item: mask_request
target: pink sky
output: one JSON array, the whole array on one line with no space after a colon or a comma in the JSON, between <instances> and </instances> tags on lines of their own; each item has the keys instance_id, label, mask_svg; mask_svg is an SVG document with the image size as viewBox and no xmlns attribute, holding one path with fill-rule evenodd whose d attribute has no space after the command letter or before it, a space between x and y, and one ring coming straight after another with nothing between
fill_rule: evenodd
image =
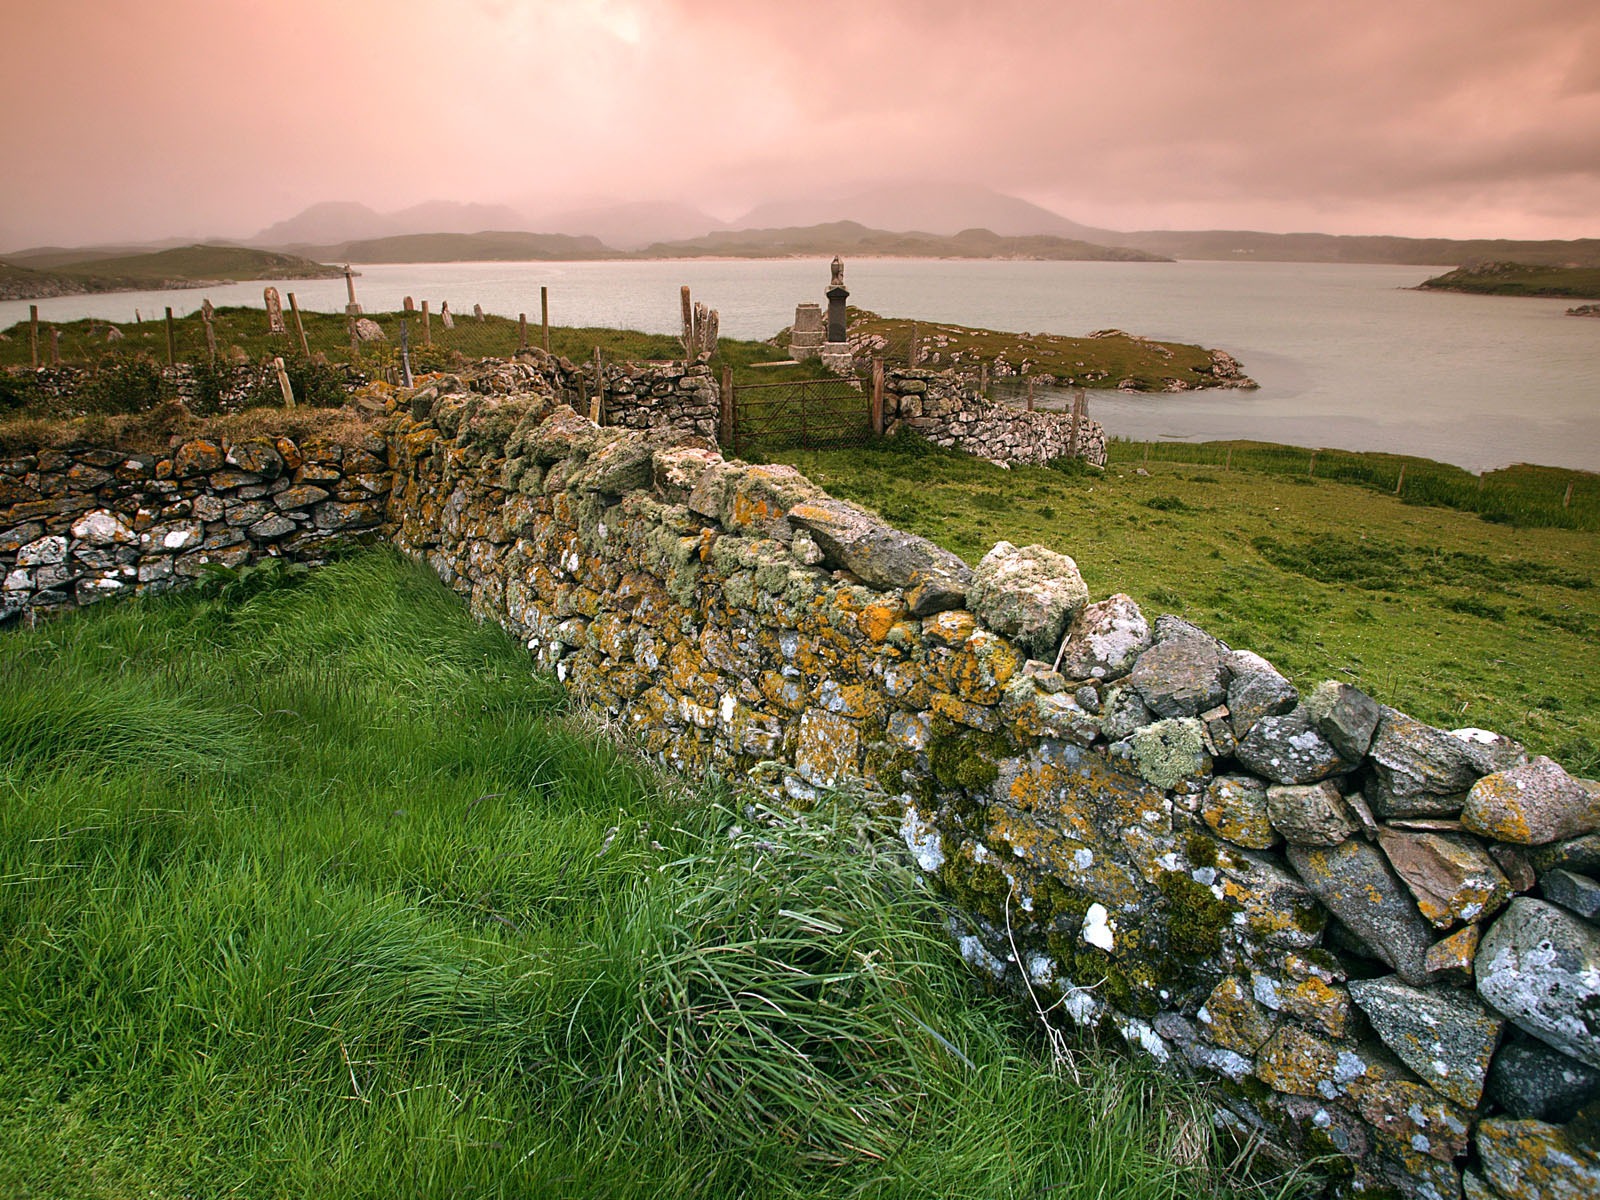
<instances>
[{"instance_id":1,"label":"pink sky","mask_svg":"<svg viewBox=\"0 0 1600 1200\"><path fill-rule=\"evenodd\" d=\"M1600 236L1600 4L1593 0L874 0L259 0L53 0L10 8L0 59L11 103L1 131L0 247L168 236L246 236L319 200L358 200L385 211L432 199L508 203L533 213L589 201L676 200L728 217L792 191L920 177L977 182L1024 197L1084 223L1123 229L1215 227L1528 238Z\"/></svg>"}]
</instances>

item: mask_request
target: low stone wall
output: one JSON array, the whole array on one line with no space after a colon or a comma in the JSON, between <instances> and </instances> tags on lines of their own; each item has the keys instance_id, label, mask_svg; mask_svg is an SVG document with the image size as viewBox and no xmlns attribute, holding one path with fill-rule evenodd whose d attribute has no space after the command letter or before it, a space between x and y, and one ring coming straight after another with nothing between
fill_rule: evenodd
<instances>
[{"instance_id":1,"label":"low stone wall","mask_svg":"<svg viewBox=\"0 0 1600 1200\"><path fill-rule=\"evenodd\" d=\"M556 386L566 369L529 360L463 381L441 378L409 398L386 435L357 445L190 441L161 456L46 451L0 464L0 558L11 608L48 608L162 586L264 553L316 556L331 537L378 529L434 568L482 618L504 625L585 702L616 717L661 761L692 772L714 767L804 805L832 787L866 788L899 813L907 849L951 903L951 933L978 972L1050 1013L1114 1031L1140 1053L1214 1081L1225 1120L1361 1189L1388 1187L1429 1200L1577 1200L1600 1187L1600 928L1600 788L1490 732L1435 730L1336 682L1302 695L1268 663L1170 615L1150 620L1124 595L1092 602L1072 559L1040 547L998 546L976 567L823 492L791 468L728 462L697 438L592 425Z\"/></svg>"},{"instance_id":2,"label":"low stone wall","mask_svg":"<svg viewBox=\"0 0 1600 1200\"><path fill-rule=\"evenodd\" d=\"M969 378L953 370L891 370L885 376L885 431L891 434L902 427L942 446L954 447L995 462L1039 464L1071 455L1074 446L1071 414L1044 411L1024 412L986 400ZM1077 455L1096 465L1104 465L1106 458L1105 433L1098 423L1086 418L1082 423L1076 445Z\"/></svg>"},{"instance_id":3,"label":"low stone wall","mask_svg":"<svg viewBox=\"0 0 1600 1200\"><path fill-rule=\"evenodd\" d=\"M379 536L391 480L385 437L373 434L350 446L320 439L252 438L230 443L198 439L183 442L164 454L128 453L104 448L48 449L0 461L0 624L115 596L164 591L205 575L208 565L236 568L267 555L314 563L325 557L331 540Z\"/></svg>"},{"instance_id":4,"label":"low stone wall","mask_svg":"<svg viewBox=\"0 0 1600 1200\"><path fill-rule=\"evenodd\" d=\"M828 787L867 786L898 807L907 848L953 904L952 932L977 970L1055 1013L1114 1030L1141 1053L1215 1081L1229 1121L1361 1188L1388 1187L1431 1200L1591 1195L1600 1176L1591 1129L1600 1083L1600 887L1600 788L1492 733L1435 730L1336 682L1303 696L1267 663L1171 616L1151 621L1122 595L1091 603L1070 558L1000 544L977 568L822 492L790 468L725 462L716 452L633 431L598 429L550 398L439 395L394 431L396 542L432 565L481 616L509 628L584 701L623 721L661 761L692 772L715 767L806 803Z\"/></svg>"}]
</instances>

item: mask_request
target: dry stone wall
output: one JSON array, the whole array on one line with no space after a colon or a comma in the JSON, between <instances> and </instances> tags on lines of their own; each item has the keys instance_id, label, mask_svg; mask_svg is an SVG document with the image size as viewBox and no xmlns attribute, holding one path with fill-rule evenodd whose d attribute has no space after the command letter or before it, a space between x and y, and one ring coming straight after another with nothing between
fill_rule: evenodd
<instances>
[{"instance_id":1,"label":"dry stone wall","mask_svg":"<svg viewBox=\"0 0 1600 1200\"><path fill-rule=\"evenodd\" d=\"M392 482L386 439L374 433L347 445L325 439L249 438L233 442L192 438L159 455L100 448L48 449L0 460L0 625L115 596L162 592L204 576L210 566L238 568L264 556L313 563L323 560L332 541L377 537L386 517L386 495Z\"/></svg>"},{"instance_id":2,"label":"dry stone wall","mask_svg":"<svg viewBox=\"0 0 1600 1200\"><path fill-rule=\"evenodd\" d=\"M381 438L358 445L190 441L161 456L51 450L0 462L0 564L12 613L173 585L218 563L274 553L316 557L333 537L380 530L458 589L479 617L507 627L585 703L610 713L663 762L692 772L715 767L804 805L834 787L866 788L895 810L908 851L950 902L952 936L978 972L1055 1014L1115 1032L1140 1053L1215 1082L1224 1120L1357 1189L1390 1188L1428 1200L1577 1200L1600 1191L1600 788L1492 732L1434 729L1337 682L1302 693L1267 662L1171 615L1151 619L1124 595L1093 600L1069 556L1000 542L976 567L823 492L791 468L726 461L704 440L669 431L597 427L572 409L567 368L531 359L465 381L446 377L413 394ZM634 377L678 395L703 390L681 371Z\"/></svg>"},{"instance_id":3,"label":"dry stone wall","mask_svg":"<svg viewBox=\"0 0 1600 1200\"><path fill-rule=\"evenodd\" d=\"M1071 414L1045 411L1024 412L986 400L968 378L955 370L888 370L885 377L885 432L892 434L902 427L940 445L957 448L995 462L1040 464L1075 453L1095 465L1104 465L1106 458L1105 433L1098 423L1085 417L1074 440Z\"/></svg>"}]
</instances>

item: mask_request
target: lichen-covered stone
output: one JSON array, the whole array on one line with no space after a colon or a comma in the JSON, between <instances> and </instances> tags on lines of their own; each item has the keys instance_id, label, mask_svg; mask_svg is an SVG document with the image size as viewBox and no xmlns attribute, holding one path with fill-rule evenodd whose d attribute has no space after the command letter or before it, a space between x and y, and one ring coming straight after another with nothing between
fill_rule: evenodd
<instances>
[{"instance_id":1,"label":"lichen-covered stone","mask_svg":"<svg viewBox=\"0 0 1600 1200\"><path fill-rule=\"evenodd\" d=\"M1380 706L1363 692L1345 683L1330 680L1319 684L1304 701L1313 726L1346 759L1357 762L1366 754L1381 715Z\"/></svg>"},{"instance_id":2,"label":"lichen-covered stone","mask_svg":"<svg viewBox=\"0 0 1600 1200\"><path fill-rule=\"evenodd\" d=\"M1367 1017L1378 1037L1409 1067L1440 1094L1468 1108L1476 1108L1504 1022L1485 1009L1470 993L1411 987L1393 976L1379 979L1354 980L1347 984L1350 996Z\"/></svg>"},{"instance_id":3,"label":"lichen-covered stone","mask_svg":"<svg viewBox=\"0 0 1600 1200\"><path fill-rule=\"evenodd\" d=\"M1260 1006L1238 976L1227 975L1216 985L1197 1015L1209 1040L1220 1046L1243 1055L1254 1055L1274 1032L1277 1022L1270 1010Z\"/></svg>"},{"instance_id":4,"label":"lichen-covered stone","mask_svg":"<svg viewBox=\"0 0 1600 1200\"><path fill-rule=\"evenodd\" d=\"M1482 927L1476 924L1466 926L1435 943L1429 950L1425 959L1425 970L1430 981L1451 986L1469 986L1473 980L1473 966L1481 938Z\"/></svg>"},{"instance_id":5,"label":"lichen-covered stone","mask_svg":"<svg viewBox=\"0 0 1600 1200\"><path fill-rule=\"evenodd\" d=\"M1273 828L1289 842L1304 845L1331 846L1342 843L1358 826L1337 786L1329 781L1310 785L1274 785L1267 789L1266 797L1268 816Z\"/></svg>"},{"instance_id":6,"label":"lichen-covered stone","mask_svg":"<svg viewBox=\"0 0 1600 1200\"><path fill-rule=\"evenodd\" d=\"M1373 785L1364 791L1369 804L1378 817L1451 816L1460 811L1465 792L1479 778L1465 742L1441 730L1428 726L1392 708L1384 707L1368 753L1373 767Z\"/></svg>"},{"instance_id":7,"label":"lichen-covered stone","mask_svg":"<svg viewBox=\"0 0 1600 1200\"><path fill-rule=\"evenodd\" d=\"M261 437L242 439L230 445L224 461L242 471L272 479L283 473L286 464L273 439Z\"/></svg>"},{"instance_id":8,"label":"lichen-covered stone","mask_svg":"<svg viewBox=\"0 0 1600 1200\"><path fill-rule=\"evenodd\" d=\"M1136 660L1152 644L1152 630L1138 605L1126 595L1118 593L1098 602L1083 606L1073 619L1060 653L1059 669L1068 679L1116 680L1125 675Z\"/></svg>"},{"instance_id":9,"label":"lichen-covered stone","mask_svg":"<svg viewBox=\"0 0 1600 1200\"><path fill-rule=\"evenodd\" d=\"M1505 770L1527 761L1526 751L1522 744L1500 733L1471 727L1450 730L1450 735L1462 742L1474 769L1481 776Z\"/></svg>"},{"instance_id":10,"label":"lichen-covered stone","mask_svg":"<svg viewBox=\"0 0 1600 1200\"><path fill-rule=\"evenodd\" d=\"M1490 1070L1487 1085L1487 1095L1505 1114L1513 1118L1565 1123L1573 1119L1582 1108L1600 1098L1600 1069L1582 1063L1535 1039L1523 1039L1504 1046L1496 1056Z\"/></svg>"},{"instance_id":11,"label":"lichen-covered stone","mask_svg":"<svg viewBox=\"0 0 1600 1200\"><path fill-rule=\"evenodd\" d=\"M1265 851L1282 840L1270 822L1267 803L1267 784L1253 775L1234 774L1215 777L1206 790L1201 811L1202 818L1220 836L1237 846Z\"/></svg>"},{"instance_id":12,"label":"lichen-covered stone","mask_svg":"<svg viewBox=\"0 0 1600 1200\"><path fill-rule=\"evenodd\" d=\"M1462 824L1474 832L1499 841L1525 845L1540 845L1600 830L1600 796L1596 796L1549 758L1540 756L1527 763L1478 779L1472 786L1461 813Z\"/></svg>"},{"instance_id":13,"label":"lichen-covered stone","mask_svg":"<svg viewBox=\"0 0 1600 1200\"><path fill-rule=\"evenodd\" d=\"M1287 857L1302 881L1379 959L1393 968L1405 982L1420 987L1428 983L1425 959L1432 940L1429 930L1407 889L1395 875L1381 851L1361 840L1352 838L1334 847L1288 846Z\"/></svg>"},{"instance_id":14,"label":"lichen-covered stone","mask_svg":"<svg viewBox=\"0 0 1600 1200\"><path fill-rule=\"evenodd\" d=\"M1309 716L1302 705L1286 715L1263 717L1253 725L1236 750L1237 761L1254 772L1280 785L1297 785L1315 783L1353 768L1312 725Z\"/></svg>"},{"instance_id":15,"label":"lichen-covered stone","mask_svg":"<svg viewBox=\"0 0 1600 1200\"><path fill-rule=\"evenodd\" d=\"M1563 1130L1540 1121L1491 1118L1479 1124L1475 1141L1484 1175L1504 1200L1591 1200L1600 1193L1600 1155L1593 1146L1581 1146L1567 1138Z\"/></svg>"},{"instance_id":16,"label":"lichen-covered stone","mask_svg":"<svg viewBox=\"0 0 1600 1200\"><path fill-rule=\"evenodd\" d=\"M1473 838L1458 834L1426 832L1403 832L1383 827L1378 834L1379 843L1395 870L1410 889L1424 917L1438 929L1447 929L1458 923L1484 920L1500 910L1512 898L1510 884L1481 845Z\"/></svg>"},{"instance_id":17,"label":"lichen-covered stone","mask_svg":"<svg viewBox=\"0 0 1600 1200\"><path fill-rule=\"evenodd\" d=\"M1156 722L1138 729L1131 737L1133 759L1141 775L1156 788L1171 789L1183 780L1208 774L1212 761L1206 749L1203 728L1195 718L1174 718Z\"/></svg>"},{"instance_id":18,"label":"lichen-covered stone","mask_svg":"<svg viewBox=\"0 0 1600 1200\"><path fill-rule=\"evenodd\" d=\"M986 554L973 571L966 604L988 627L1008 637L1037 658L1054 656L1072 619L1087 602L1089 592L1072 558L1036 544L1021 548L1001 540Z\"/></svg>"},{"instance_id":19,"label":"lichen-covered stone","mask_svg":"<svg viewBox=\"0 0 1600 1200\"><path fill-rule=\"evenodd\" d=\"M1600 883L1591 877L1560 869L1555 869L1546 873L1540 881L1545 899L1591 922L1600 920Z\"/></svg>"},{"instance_id":20,"label":"lichen-covered stone","mask_svg":"<svg viewBox=\"0 0 1600 1200\"><path fill-rule=\"evenodd\" d=\"M1476 962L1477 990L1482 999L1525 1031L1570 1056L1593 1067L1600 1067L1600 931L1553 905L1532 898L1517 897L1484 936Z\"/></svg>"},{"instance_id":21,"label":"lichen-covered stone","mask_svg":"<svg viewBox=\"0 0 1600 1200\"><path fill-rule=\"evenodd\" d=\"M964 606L972 577L970 569L956 556L923 538L888 527L864 509L825 497L817 503L798 505L787 514L792 525L809 530L830 561L849 571L875 587L907 589L907 604L913 615L920 616Z\"/></svg>"},{"instance_id":22,"label":"lichen-covered stone","mask_svg":"<svg viewBox=\"0 0 1600 1200\"><path fill-rule=\"evenodd\" d=\"M1114 687L1109 692L1102 708L1101 721L1102 735L1110 742L1117 742L1129 737L1139 728L1153 722L1156 718L1137 692L1128 687Z\"/></svg>"}]
</instances>

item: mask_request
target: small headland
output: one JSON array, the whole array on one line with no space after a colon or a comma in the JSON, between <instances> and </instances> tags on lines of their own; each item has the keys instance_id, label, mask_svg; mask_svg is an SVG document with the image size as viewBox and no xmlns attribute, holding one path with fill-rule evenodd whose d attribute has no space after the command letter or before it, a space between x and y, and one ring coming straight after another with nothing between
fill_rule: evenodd
<instances>
[{"instance_id":1,"label":"small headland","mask_svg":"<svg viewBox=\"0 0 1600 1200\"><path fill-rule=\"evenodd\" d=\"M1476 294L1600 300L1600 268L1532 265L1512 262L1485 262L1459 268L1424 281L1417 289L1452 291ZM1588 315L1578 310L1569 310L1569 315Z\"/></svg>"}]
</instances>

